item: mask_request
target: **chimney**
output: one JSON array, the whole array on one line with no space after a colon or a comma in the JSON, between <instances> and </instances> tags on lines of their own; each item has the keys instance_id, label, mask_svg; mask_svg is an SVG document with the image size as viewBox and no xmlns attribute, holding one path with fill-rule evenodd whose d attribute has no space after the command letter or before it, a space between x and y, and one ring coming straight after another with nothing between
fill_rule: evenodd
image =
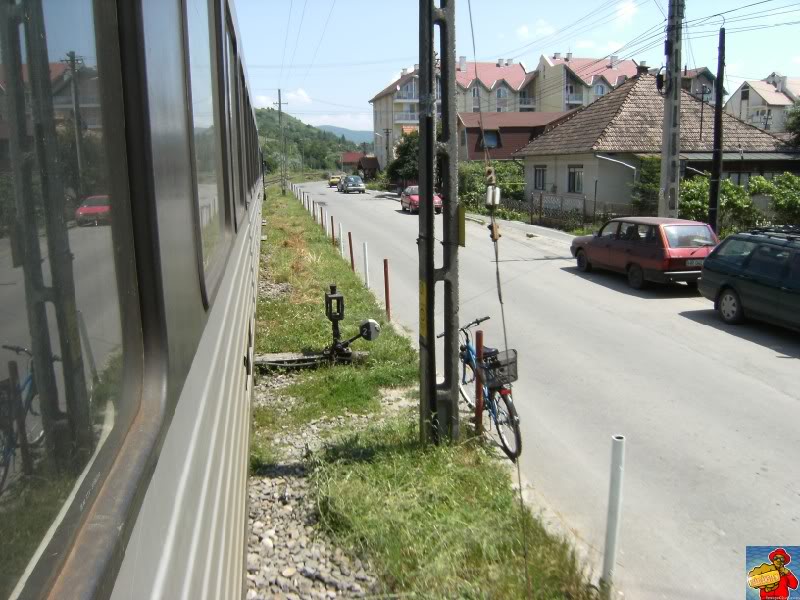
<instances>
[{"instance_id":1,"label":"chimney","mask_svg":"<svg viewBox=\"0 0 800 600\"><path fill-rule=\"evenodd\" d=\"M649 72L649 68L647 65L646 61L641 61L637 66L637 76L640 76Z\"/></svg>"},{"instance_id":2,"label":"chimney","mask_svg":"<svg viewBox=\"0 0 800 600\"><path fill-rule=\"evenodd\" d=\"M616 68L619 62L619 58L618 55L613 55L611 56L610 57L610 62L609 64L610 68Z\"/></svg>"},{"instance_id":3,"label":"chimney","mask_svg":"<svg viewBox=\"0 0 800 600\"><path fill-rule=\"evenodd\" d=\"M466 56L459 56L459 59L458 70L464 72L466 71Z\"/></svg>"},{"instance_id":4,"label":"chimney","mask_svg":"<svg viewBox=\"0 0 800 600\"><path fill-rule=\"evenodd\" d=\"M567 54L566 52L566 60L568 61L572 59L573 54L572 52L568 52Z\"/></svg>"},{"instance_id":5,"label":"chimney","mask_svg":"<svg viewBox=\"0 0 800 600\"><path fill-rule=\"evenodd\" d=\"M420 65L418 64L414 64L414 72L419 71L419 69Z\"/></svg>"},{"instance_id":6,"label":"chimney","mask_svg":"<svg viewBox=\"0 0 800 600\"><path fill-rule=\"evenodd\" d=\"M401 76L406 76L408 71L407 68L403 68L401 71Z\"/></svg>"},{"instance_id":7,"label":"chimney","mask_svg":"<svg viewBox=\"0 0 800 600\"><path fill-rule=\"evenodd\" d=\"M512 59L506 59L506 66L510 66L514 64L514 60Z\"/></svg>"},{"instance_id":8,"label":"chimney","mask_svg":"<svg viewBox=\"0 0 800 600\"><path fill-rule=\"evenodd\" d=\"M497 65L498 67L502 67L504 63L504 61L502 58L498 58L497 61Z\"/></svg>"},{"instance_id":9,"label":"chimney","mask_svg":"<svg viewBox=\"0 0 800 600\"><path fill-rule=\"evenodd\" d=\"M561 57L561 53L559 52L554 52L553 57L555 59L560 59Z\"/></svg>"},{"instance_id":10,"label":"chimney","mask_svg":"<svg viewBox=\"0 0 800 600\"><path fill-rule=\"evenodd\" d=\"M788 78L787 76L782 76L778 78L777 85L777 91L781 92L785 92L786 88L787 88Z\"/></svg>"}]
</instances>

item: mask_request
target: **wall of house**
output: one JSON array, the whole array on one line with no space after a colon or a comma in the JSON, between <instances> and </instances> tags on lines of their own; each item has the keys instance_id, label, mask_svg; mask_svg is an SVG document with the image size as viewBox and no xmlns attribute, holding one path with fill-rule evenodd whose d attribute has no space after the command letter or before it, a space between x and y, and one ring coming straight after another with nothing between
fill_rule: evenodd
<instances>
[{"instance_id":1,"label":"wall of house","mask_svg":"<svg viewBox=\"0 0 800 600\"><path fill-rule=\"evenodd\" d=\"M378 99L373 102L373 139L376 156L380 164L381 169L385 169L387 163L385 129L387 128L392 130L389 141L391 149L398 139L396 136L396 128L393 121L393 95L387 95ZM376 132L381 135L375 135Z\"/></svg>"},{"instance_id":2,"label":"wall of house","mask_svg":"<svg viewBox=\"0 0 800 600\"><path fill-rule=\"evenodd\" d=\"M767 105L763 99L756 91L751 88L749 95L749 100L741 101L741 85L731 96L728 101L724 106L724 110L728 113L754 126L764 129L763 115L758 114L762 111L767 111L771 110L771 119L769 122L770 127L769 132L785 132L786 107L782 106L773 106Z\"/></svg>"},{"instance_id":3,"label":"wall of house","mask_svg":"<svg viewBox=\"0 0 800 600\"><path fill-rule=\"evenodd\" d=\"M618 204L630 204L632 197L632 187L634 180L634 171L627 167L604 159L596 159L598 176L597 197L597 210L601 212L603 203ZM610 157L638 168L640 161L634 155L613 155ZM591 194L592 200L594 200L594 181L587 183L588 191L587 195Z\"/></svg>"},{"instance_id":4,"label":"wall of house","mask_svg":"<svg viewBox=\"0 0 800 600\"><path fill-rule=\"evenodd\" d=\"M583 165L583 179L584 189L582 195L593 198L594 181L597 176L597 158L592 154L581 154L579 155L554 155L548 156L526 157L524 161L525 189L526 197L533 193L539 193L540 190L534 190L534 167L539 166L546 166L545 192L563 195L574 195L568 193L568 179L569 167L575 165Z\"/></svg>"},{"instance_id":5,"label":"wall of house","mask_svg":"<svg viewBox=\"0 0 800 600\"><path fill-rule=\"evenodd\" d=\"M564 105L564 91L566 83L566 72L562 64L558 64L551 66L546 60L544 56L541 56L538 68L539 72L536 94L537 111L548 112L559 112L565 110Z\"/></svg>"}]
</instances>

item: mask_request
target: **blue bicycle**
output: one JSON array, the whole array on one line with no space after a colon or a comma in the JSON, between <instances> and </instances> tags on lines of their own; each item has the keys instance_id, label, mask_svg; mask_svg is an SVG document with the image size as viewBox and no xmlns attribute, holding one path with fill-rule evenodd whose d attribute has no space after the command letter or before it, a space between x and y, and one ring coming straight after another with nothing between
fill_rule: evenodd
<instances>
[{"instance_id":1,"label":"blue bicycle","mask_svg":"<svg viewBox=\"0 0 800 600\"><path fill-rule=\"evenodd\" d=\"M462 372L459 387L460 395L470 409L474 411L476 404L475 393L476 389L475 378L476 371L481 373L484 403L484 411L489 414L490 424L494 423L503 450L512 461L516 461L521 452L521 443L520 422L513 400L511 383L517 379L517 350L501 351L497 349L484 346L482 362L478 365L476 348L473 343L470 329L489 319L488 315L470 322L459 329L460 343L459 358L462 365Z\"/></svg>"},{"instance_id":2,"label":"blue bicycle","mask_svg":"<svg viewBox=\"0 0 800 600\"><path fill-rule=\"evenodd\" d=\"M42 425L40 409L40 400L35 380L34 371L33 355L31 351L21 346L2 345L3 349L11 351L17 355L28 357L28 373L19 383L17 391L22 399L23 418L25 425L24 434L29 446L39 446L44 439L44 430ZM20 446L20 434L14 412L14 406L10 380L6 380L0 387L0 493L2 493L10 469L15 460L17 451ZM60 360L55 355L52 360Z\"/></svg>"}]
</instances>

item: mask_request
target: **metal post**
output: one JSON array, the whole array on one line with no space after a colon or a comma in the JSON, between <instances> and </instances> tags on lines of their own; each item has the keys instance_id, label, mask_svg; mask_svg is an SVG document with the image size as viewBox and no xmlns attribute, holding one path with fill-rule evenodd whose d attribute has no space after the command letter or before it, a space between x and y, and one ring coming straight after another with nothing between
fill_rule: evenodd
<instances>
[{"instance_id":1,"label":"metal post","mask_svg":"<svg viewBox=\"0 0 800 600\"><path fill-rule=\"evenodd\" d=\"M25 424L26 416L20 391L18 367L16 361L8 361L8 368L9 379L8 381L10 398L12 411L12 415L16 422L18 437L17 442L20 448L24 474L29 475L33 472L33 462L30 453Z\"/></svg>"},{"instance_id":2,"label":"metal post","mask_svg":"<svg viewBox=\"0 0 800 600\"><path fill-rule=\"evenodd\" d=\"M658 217L678 217L680 166L679 165L680 141L680 109L682 90L681 58L682 44L682 24L686 0L670 0L667 39L665 44L666 66L662 144L662 157Z\"/></svg>"},{"instance_id":3,"label":"metal post","mask_svg":"<svg viewBox=\"0 0 800 600\"><path fill-rule=\"evenodd\" d=\"M390 294L389 271L389 266L388 259L383 259L384 271L384 286L385 304L386 310L387 320L391 322L391 309Z\"/></svg>"},{"instance_id":4,"label":"metal post","mask_svg":"<svg viewBox=\"0 0 800 600\"><path fill-rule=\"evenodd\" d=\"M534 223L534 194L532 191L530 196L529 211L529 222L532 226Z\"/></svg>"},{"instance_id":5,"label":"metal post","mask_svg":"<svg viewBox=\"0 0 800 600\"><path fill-rule=\"evenodd\" d=\"M96 381L98 378L98 373L94 356L91 346L87 328L85 322L85 320L81 311L77 311L78 324L82 343L84 347L84 352L87 357L92 378Z\"/></svg>"},{"instance_id":6,"label":"metal post","mask_svg":"<svg viewBox=\"0 0 800 600\"><path fill-rule=\"evenodd\" d=\"M543 192L540 192L539 203L539 224L542 225L543 223Z\"/></svg>"},{"instance_id":7,"label":"metal post","mask_svg":"<svg viewBox=\"0 0 800 600\"><path fill-rule=\"evenodd\" d=\"M483 385L479 367L475 372L475 430L478 435L483 435L483 412L484 408ZM483 361L483 330L478 330L475 335L476 359L476 364L481 365Z\"/></svg>"},{"instance_id":8,"label":"metal post","mask_svg":"<svg viewBox=\"0 0 800 600\"><path fill-rule=\"evenodd\" d=\"M612 459L605 546L601 581L600 579L601 589L605 598L610 598L613 583L621 518L622 492L624 472L625 444L625 436L615 434L612 438Z\"/></svg>"},{"instance_id":9,"label":"metal post","mask_svg":"<svg viewBox=\"0 0 800 600\"><path fill-rule=\"evenodd\" d=\"M598 179L596 178L594 182L594 190L593 213L593 223L596 222L597 218L597 197Z\"/></svg>"},{"instance_id":10,"label":"metal post","mask_svg":"<svg viewBox=\"0 0 800 600\"><path fill-rule=\"evenodd\" d=\"M725 28L720 28L719 37L719 48L717 77L715 95L714 120L714 145L709 194L708 222L714 231L718 233L718 211L721 173L722 169L723 125L722 116L722 107L725 58Z\"/></svg>"},{"instance_id":11,"label":"metal post","mask_svg":"<svg viewBox=\"0 0 800 600\"><path fill-rule=\"evenodd\" d=\"M330 229L331 241L333 246L336 247L336 238L335 233L334 218L331 214L330 219Z\"/></svg>"},{"instance_id":12,"label":"metal post","mask_svg":"<svg viewBox=\"0 0 800 600\"><path fill-rule=\"evenodd\" d=\"M348 232L349 251L350 253L351 270L354 272L355 271L354 262L354 255L353 248L352 233Z\"/></svg>"},{"instance_id":13,"label":"metal post","mask_svg":"<svg viewBox=\"0 0 800 600\"><path fill-rule=\"evenodd\" d=\"M340 221L339 228L339 239L340 253L343 259L346 257L344 243L343 226L341 222Z\"/></svg>"},{"instance_id":14,"label":"metal post","mask_svg":"<svg viewBox=\"0 0 800 600\"><path fill-rule=\"evenodd\" d=\"M363 242L363 260L364 272L365 284L368 290L370 287L370 283L368 263L368 247L367 242Z\"/></svg>"}]
</instances>

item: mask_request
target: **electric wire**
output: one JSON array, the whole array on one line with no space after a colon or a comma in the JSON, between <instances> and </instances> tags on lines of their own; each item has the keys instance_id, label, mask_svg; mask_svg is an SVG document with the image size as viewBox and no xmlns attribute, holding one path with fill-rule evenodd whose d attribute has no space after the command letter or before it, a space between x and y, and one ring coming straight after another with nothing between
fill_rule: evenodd
<instances>
[{"instance_id":1,"label":"electric wire","mask_svg":"<svg viewBox=\"0 0 800 600\"><path fill-rule=\"evenodd\" d=\"M309 72L315 63L318 52L323 40L332 14L336 4L336 0L333 0L324 25L322 32L318 41L314 52L312 56L312 59L307 68L300 85L302 87L307 79Z\"/></svg>"},{"instance_id":2,"label":"electric wire","mask_svg":"<svg viewBox=\"0 0 800 600\"><path fill-rule=\"evenodd\" d=\"M508 341L505 312L500 275L498 239L496 233L495 210L491 209L492 236L495 258L497 292L501 313L501 320L503 331L505 352L508 356ZM529 559L528 550L527 519L525 519L525 513L520 466L520 456L515 459L517 467L520 507L520 518L522 522L522 530L527 597L531 599L531 582L528 563ZM475 60L476 78L478 78L478 66L476 46L472 13L471 0L468 0L468 8L473 54ZM483 122L482 110L479 110L479 125L481 133L481 139L485 141L485 133ZM481 142L484 147L484 158L486 166L490 166L487 144Z\"/></svg>"},{"instance_id":3,"label":"electric wire","mask_svg":"<svg viewBox=\"0 0 800 600\"><path fill-rule=\"evenodd\" d=\"M279 86L282 80L283 72L285 61L285 57L291 21L291 17L293 4L293 0L290 1L289 11L287 21L285 37L282 56L280 67L280 72L278 80Z\"/></svg>"},{"instance_id":4,"label":"electric wire","mask_svg":"<svg viewBox=\"0 0 800 600\"><path fill-rule=\"evenodd\" d=\"M303 8L301 12L301 17L297 32L294 46L287 74L287 78L291 76L291 72L294 65L294 61L299 41L301 35L307 3L308 0L304 0Z\"/></svg>"}]
</instances>

